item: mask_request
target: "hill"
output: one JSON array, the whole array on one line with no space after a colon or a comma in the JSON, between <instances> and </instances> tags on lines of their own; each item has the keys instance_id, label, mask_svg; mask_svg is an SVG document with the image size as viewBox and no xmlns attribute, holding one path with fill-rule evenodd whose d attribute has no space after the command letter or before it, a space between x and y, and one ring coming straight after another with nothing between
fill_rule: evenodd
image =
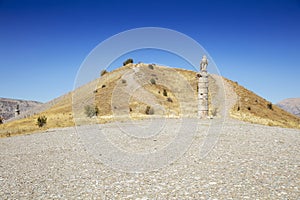
<instances>
[{"instance_id":1,"label":"hill","mask_svg":"<svg viewBox=\"0 0 300 200\"><path fill-rule=\"evenodd\" d=\"M19 119L0 125L0 135L5 137L18 134L29 133L55 127L65 127L86 124L104 123L112 121L126 120L131 119L137 120L152 117L167 117L171 118L190 117L197 117L197 83L196 72L187 70L171 68L152 64L128 64L111 72L107 73L95 80L71 92L41 106L19 117ZM291 128L300 128L300 119L272 104L236 83L212 73L209 77L209 89L210 115L215 118L223 117L228 114L232 117L237 119L254 123ZM36 124L37 118L43 115L47 117L47 122L46 126L39 128ZM87 117L86 112L88 108L98 114L97 117Z\"/></svg>"},{"instance_id":2,"label":"hill","mask_svg":"<svg viewBox=\"0 0 300 200\"><path fill-rule=\"evenodd\" d=\"M6 98L0 98L0 117L3 117L5 121L6 120L15 117L15 110L17 107L18 105L20 113L23 113L37 106L42 104L41 102L25 100L14 99Z\"/></svg>"},{"instance_id":3,"label":"hill","mask_svg":"<svg viewBox=\"0 0 300 200\"><path fill-rule=\"evenodd\" d=\"M285 99L276 104L279 107L286 111L298 116L299 118L300 116L300 98L287 98L289 99Z\"/></svg>"},{"instance_id":4,"label":"hill","mask_svg":"<svg viewBox=\"0 0 300 200\"><path fill-rule=\"evenodd\" d=\"M241 86L236 82L231 81L227 79L225 79L233 88L238 97L236 104L231 108L230 115L234 118L245 121L253 123L266 125L273 126L278 126L288 128L300 128L300 118L284 110L252 92Z\"/></svg>"}]
</instances>

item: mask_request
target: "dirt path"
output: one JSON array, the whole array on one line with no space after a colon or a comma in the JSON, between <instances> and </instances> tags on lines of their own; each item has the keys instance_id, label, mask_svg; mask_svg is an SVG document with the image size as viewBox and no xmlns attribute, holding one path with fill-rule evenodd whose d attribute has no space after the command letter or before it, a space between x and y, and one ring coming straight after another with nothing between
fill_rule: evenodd
<instances>
[{"instance_id":1,"label":"dirt path","mask_svg":"<svg viewBox=\"0 0 300 200\"><path fill-rule=\"evenodd\" d=\"M150 84L146 82L144 82L140 83L140 82L136 80L138 71L140 73L141 73L138 67L134 67L136 68L131 69L126 73L122 76L122 79L120 83L116 86L113 92L112 101L112 106L115 107L120 108L113 111L118 115L126 113L128 114L128 108L130 100L130 99L134 99L140 102L150 106L156 110L158 113L160 109L162 113L164 109L160 104L155 96L144 88L142 84ZM126 82L122 85L122 80Z\"/></svg>"},{"instance_id":2,"label":"dirt path","mask_svg":"<svg viewBox=\"0 0 300 200\"><path fill-rule=\"evenodd\" d=\"M211 103L214 108L217 108L217 115L219 115L229 117L228 115L230 110L235 104L237 100L237 95L234 91L231 85L226 82L222 77L214 74L211 74L209 89L212 94L212 101Z\"/></svg>"}]
</instances>

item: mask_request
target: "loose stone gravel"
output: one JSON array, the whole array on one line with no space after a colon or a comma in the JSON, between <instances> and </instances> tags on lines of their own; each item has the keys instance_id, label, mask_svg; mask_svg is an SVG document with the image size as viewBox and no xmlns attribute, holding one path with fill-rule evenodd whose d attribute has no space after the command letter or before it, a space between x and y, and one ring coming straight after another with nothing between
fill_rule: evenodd
<instances>
[{"instance_id":1,"label":"loose stone gravel","mask_svg":"<svg viewBox=\"0 0 300 200\"><path fill-rule=\"evenodd\" d=\"M192 143L184 154L172 163L160 169L143 173L131 173L115 170L103 163L87 150L86 146L77 133L75 128L54 129L41 133L0 139L0 199L148 199L299 199L300 193L300 130L262 126L231 120L226 120L223 127L218 134L209 135L210 124L218 119L202 121L193 136ZM205 157L200 155L203 144L208 137L215 137L217 141ZM172 135L163 137L154 136L159 148L163 148L162 140L172 140ZM113 132L119 129L116 123L99 126ZM128 151L134 151L135 146L140 151L146 151L140 146L128 144ZM175 125L179 123L178 119L167 119ZM150 147L152 143L148 142L146 147Z\"/></svg>"}]
</instances>

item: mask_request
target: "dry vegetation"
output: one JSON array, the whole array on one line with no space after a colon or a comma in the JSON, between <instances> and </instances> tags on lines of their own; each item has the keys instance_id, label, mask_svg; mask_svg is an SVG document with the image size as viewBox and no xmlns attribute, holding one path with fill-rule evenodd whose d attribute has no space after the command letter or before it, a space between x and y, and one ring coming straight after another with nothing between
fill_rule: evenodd
<instances>
[{"instance_id":1,"label":"dry vegetation","mask_svg":"<svg viewBox=\"0 0 300 200\"><path fill-rule=\"evenodd\" d=\"M300 118L296 117L296 116L289 113L274 105L250 91L241 86L236 82L231 81L225 78L225 80L232 85L239 98L235 106L231 110L230 115L234 118L253 123L261 124L271 126L278 126L288 128L300 128Z\"/></svg>"},{"instance_id":2,"label":"dry vegetation","mask_svg":"<svg viewBox=\"0 0 300 200\"><path fill-rule=\"evenodd\" d=\"M72 105L71 101L72 97L71 93L70 93L58 103L56 104L52 107L50 109L38 114L22 119L14 121L0 125L0 137L4 137L16 135L20 134L29 133L35 132L48 129L51 128L63 127L74 126L74 124L72 114ZM47 117L47 121L46 125L42 127L38 127L37 122L37 120L39 116L45 116Z\"/></svg>"},{"instance_id":3,"label":"dry vegetation","mask_svg":"<svg viewBox=\"0 0 300 200\"><path fill-rule=\"evenodd\" d=\"M117 119L113 117L112 95L117 84L121 85L121 87L125 87L128 82L121 77L136 65L130 63L111 72L105 73L102 77L67 94L60 101L44 112L19 120L12 121L4 124L0 124L0 137L4 137L35 132L52 128L74 126L74 119L80 119L80 124L95 123L105 123ZM139 68L142 74L136 73L142 79L142 82L148 82L148 84L144 84L142 88L152 94L164 109L163 113L154 110L154 115L163 115L167 116L178 117L181 113L180 103L178 99L178 94L185 94L186 90L180 80L176 80L181 76L187 80L193 91L193 95L185 99L185 105L192 116L196 116L197 110L197 85L196 72L180 69L169 68L158 66L141 65ZM300 119L286 112L262 98L258 96L236 83L226 79L225 80L231 84L237 94L240 98L236 105L231 110L231 116L238 119L250 122L272 126L278 126L292 128L300 128ZM131 96L126 108L131 119L139 119L149 117L145 112L147 108L148 104L136 98L140 95L138 89L135 95ZM88 118L84 113L84 105L96 106L99 110L97 118ZM212 77L209 77L210 87L209 100L213 99L216 95L217 88ZM40 128L36 125L36 121L39 116L47 116L47 123L44 127ZM72 111L72 107L80 111L74 116ZM210 104L211 109L210 113L215 112L216 108ZM151 78L155 79L155 84L149 83ZM176 85L175 90L167 87ZM122 100L123 96L117 96L118 99ZM76 101L73 100L76 95Z\"/></svg>"},{"instance_id":4,"label":"dry vegetation","mask_svg":"<svg viewBox=\"0 0 300 200\"><path fill-rule=\"evenodd\" d=\"M111 107L112 107L111 103L112 93L116 85L117 81L119 81L121 77L121 75L106 79L107 80L103 82L101 81L98 82L98 88L94 91L98 91L96 92L95 93L95 103L97 107L98 105L99 111L99 116L105 116L112 115L112 112Z\"/></svg>"},{"instance_id":5,"label":"dry vegetation","mask_svg":"<svg viewBox=\"0 0 300 200\"><path fill-rule=\"evenodd\" d=\"M148 84L150 85L145 85L144 88L145 89L154 95L157 101L164 109L164 113L158 113L154 111L155 113L153 114L159 114L167 116L179 116L179 103L176 97L169 89L162 85L152 85ZM130 104L129 106L131 111L130 113L132 118L139 118L141 114L142 115L146 115L145 111L147 107L148 106L152 107L134 98L130 98ZM167 92L167 96L164 96L163 92L164 90Z\"/></svg>"}]
</instances>

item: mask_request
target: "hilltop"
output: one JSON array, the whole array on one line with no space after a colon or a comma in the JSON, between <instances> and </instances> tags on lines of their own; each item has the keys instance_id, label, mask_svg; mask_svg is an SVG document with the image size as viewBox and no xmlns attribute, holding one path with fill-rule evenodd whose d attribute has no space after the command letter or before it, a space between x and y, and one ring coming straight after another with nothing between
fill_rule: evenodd
<instances>
[{"instance_id":1,"label":"hilltop","mask_svg":"<svg viewBox=\"0 0 300 200\"><path fill-rule=\"evenodd\" d=\"M52 101L42 105L20 116L17 119L0 126L0 132L1 136L9 136L19 134L28 133L58 127L65 127L77 125L103 123L114 121L133 119L135 120L153 117L167 117L172 118L189 117L193 118L197 116L197 75L195 71L173 68L151 64L145 64L143 63L135 64L130 63L113 71L104 73L97 79L79 88ZM232 81L214 74L209 74L209 96L210 108L209 113L211 117L218 118L226 116L254 123L272 126L279 126L289 128L300 128L300 119L276 106L252 92ZM47 116L47 125L41 128L36 125L36 121L39 116ZM88 117L86 113L87 107L98 116Z\"/></svg>"}]
</instances>

